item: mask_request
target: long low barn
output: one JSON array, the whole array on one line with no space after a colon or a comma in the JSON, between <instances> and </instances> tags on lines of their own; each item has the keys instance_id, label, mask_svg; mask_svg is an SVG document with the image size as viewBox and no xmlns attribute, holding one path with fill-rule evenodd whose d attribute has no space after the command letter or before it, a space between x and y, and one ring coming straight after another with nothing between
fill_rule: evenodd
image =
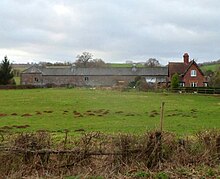
<instances>
[{"instance_id":1,"label":"long low barn","mask_svg":"<svg viewBox=\"0 0 220 179\"><path fill-rule=\"evenodd\" d=\"M119 82L123 82L127 84L132 81L134 81L135 77L140 76L145 78L146 82L155 83L166 83L167 78L168 74L168 67L140 68L135 67L129 68L112 68L108 67L104 68L81 68L77 67L59 68L44 67L36 66L32 66L26 70L21 73L21 84L26 85L46 85L51 84L59 86L65 85L84 86L113 86L119 83Z\"/></svg>"}]
</instances>

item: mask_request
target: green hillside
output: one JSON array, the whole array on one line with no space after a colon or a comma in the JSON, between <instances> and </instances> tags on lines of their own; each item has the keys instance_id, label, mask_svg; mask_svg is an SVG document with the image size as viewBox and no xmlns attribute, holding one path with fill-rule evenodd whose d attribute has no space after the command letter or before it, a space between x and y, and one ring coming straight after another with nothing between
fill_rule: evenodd
<instances>
[{"instance_id":1,"label":"green hillside","mask_svg":"<svg viewBox=\"0 0 220 179\"><path fill-rule=\"evenodd\" d=\"M208 64L206 65L206 64L199 67L203 70L201 71L206 71L210 70L214 72L215 71L220 68L220 64Z\"/></svg>"}]
</instances>

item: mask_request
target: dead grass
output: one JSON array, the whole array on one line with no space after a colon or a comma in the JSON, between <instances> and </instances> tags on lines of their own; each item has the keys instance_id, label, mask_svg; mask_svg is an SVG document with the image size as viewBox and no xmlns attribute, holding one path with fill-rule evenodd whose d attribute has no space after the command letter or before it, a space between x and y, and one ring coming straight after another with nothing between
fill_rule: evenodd
<instances>
[{"instance_id":1,"label":"dead grass","mask_svg":"<svg viewBox=\"0 0 220 179\"><path fill-rule=\"evenodd\" d=\"M84 178L90 178L94 176L101 176L105 178L137 178L144 177L157 178L163 175L172 178L198 178L204 176L210 176L214 177L220 174L219 170L217 170L220 159L220 133L217 131L205 131L198 133L194 136L185 138L179 138L171 133L149 132L143 135L132 135L126 134L112 135L108 135L97 132L85 133L85 129L78 129L75 131L84 133L81 137L71 138L68 134L68 130L64 131L64 139L59 141L54 142L51 134L45 131L41 131L34 133L26 133L18 134L12 137L7 137L6 134L1 133L3 141L0 144L0 172L4 178L13 178L16 174L17 178L34 177L53 178L57 177L61 178L67 176L80 176ZM6 141L7 138L11 139Z\"/></svg>"}]
</instances>

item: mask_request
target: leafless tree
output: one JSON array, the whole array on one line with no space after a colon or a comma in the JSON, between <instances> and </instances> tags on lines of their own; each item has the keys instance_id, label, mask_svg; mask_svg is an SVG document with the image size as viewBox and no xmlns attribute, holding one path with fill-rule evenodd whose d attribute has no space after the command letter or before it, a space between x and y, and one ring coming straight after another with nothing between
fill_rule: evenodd
<instances>
[{"instance_id":1,"label":"leafless tree","mask_svg":"<svg viewBox=\"0 0 220 179\"><path fill-rule=\"evenodd\" d=\"M79 67L94 67L92 68L97 67L105 67L108 65L101 59L97 59L99 58L93 59L92 57L93 55L91 53L87 52L83 52L82 55L78 55L77 58L78 58L75 63L76 66Z\"/></svg>"},{"instance_id":2,"label":"leafless tree","mask_svg":"<svg viewBox=\"0 0 220 179\"><path fill-rule=\"evenodd\" d=\"M77 55L77 59L75 63L76 66L81 67L88 67L88 65L87 65L89 61L90 60L91 60L93 55L91 53L87 52L83 52L81 55Z\"/></svg>"},{"instance_id":3,"label":"leafless tree","mask_svg":"<svg viewBox=\"0 0 220 179\"><path fill-rule=\"evenodd\" d=\"M148 67L156 67L161 66L161 65L157 59L154 58L150 58L146 61L145 66Z\"/></svg>"},{"instance_id":4,"label":"leafless tree","mask_svg":"<svg viewBox=\"0 0 220 179\"><path fill-rule=\"evenodd\" d=\"M101 59L92 59L94 60L90 60L88 66L91 67L105 67L108 65Z\"/></svg>"}]
</instances>

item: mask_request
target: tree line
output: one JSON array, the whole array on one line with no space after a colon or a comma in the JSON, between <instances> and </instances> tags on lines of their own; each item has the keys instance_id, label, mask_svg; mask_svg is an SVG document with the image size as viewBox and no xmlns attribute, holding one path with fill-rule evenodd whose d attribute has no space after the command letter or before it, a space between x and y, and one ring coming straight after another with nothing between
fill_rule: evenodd
<instances>
[{"instance_id":1,"label":"tree line","mask_svg":"<svg viewBox=\"0 0 220 179\"><path fill-rule=\"evenodd\" d=\"M87 52L83 52L81 55L77 55L77 60L75 62L76 67L106 67L109 65L105 63L102 59L98 58L93 58L93 55L91 53ZM144 66L147 67L157 67L161 66L160 62L156 59L154 58L150 58L145 62Z\"/></svg>"}]
</instances>

